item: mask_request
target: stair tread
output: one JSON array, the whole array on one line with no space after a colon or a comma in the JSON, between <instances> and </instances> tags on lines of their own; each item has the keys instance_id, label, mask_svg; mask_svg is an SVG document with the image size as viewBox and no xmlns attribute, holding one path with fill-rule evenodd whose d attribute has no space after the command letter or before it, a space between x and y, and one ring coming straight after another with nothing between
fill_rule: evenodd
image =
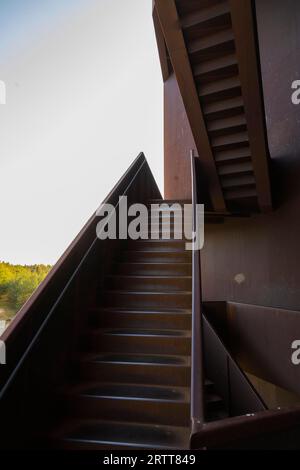
<instances>
[{"instance_id":1,"label":"stair tread","mask_svg":"<svg viewBox=\"0 0 300 470\"><path fill-rule=\"evenodd\" d=\"M155 290L157 291L141 291L131 290L125 289L127 290L114 289L116 290L104 290L103 293L106 294L110 293L111 294L125 294L142 295L146 295L144 296L150 295L154 295L152 296L159 295L166 295L179 296L184 294L189 295L193 294L192 293L191 291L181 290L183 291L161 291Z\"/></svg>"},{"instance_id":2,"label":"stair tread","mask_svg":"<svg viewBox=\"0 0 300 470\"><path fill-rule=\"evenodd\" d=\"M197 76L201 77L201 75L207 74L212 72L216 72L221 70L225 68L231 67L235 65L237 65L237 58L235 54L225 54L227 55L216 58L200 62L200 63L196 65L193 69L194 74L197 78Z\"/></svg>"},{"instance_id":3,"label":"stair tread","mask_svg":"<svg viewBox=\"0 0 300 470\"><path fill-rule=\"evenodd\" d=\"M155 264L158 262L162 262L167 260L175 266L181 263L186 263L189 261L191 262L191 251L171 251L155 250L157 251L149 250L129 250L122 253L122 257L123 261L138 261L144 263L150 261L150 265L151 261Z\"/></svg>"},{"instance_id":4,"label":"stair tread","mask_svg":"<svg viewBox=\"0 0 300 470\"><path fill-rule=\"evenodd\" d=\"M152 209L151 214L152 218L156 218L161 217L169 218L170 214L178 218L185 213L186 217L188 215L192 215L192 206L190 205L185 209L183 208L179 209L179 208L172 209L172 206L158 208L157 210Z\"/></svg>"},{"instance_id":5,"label":"stair tread","mask_svg":"<svg viewBox=\"0 0 300 470\"><path fill-rule=\"evenodd\" d=\"M190 367L190 358L189 356L165 354L150 354L138 353L140 354L132 353L105 353L101 354L89 354L85 355L80 359L84 362L87 362L117 364L141 365L141 364L145 366L150 365L174 367Z\"/></svg>"},{"instance_id":6,"label":"stair tread","mask_svg":"<svg viewBox=\"0 0 300 470\"><path fill-rule=\"evenodd\" d=\"M205 8L202 8L192 13L183 16L181 23L183 29L186 29L216 18L220 16L227 15L230 13L230 9L227 0L221 2Z\"/></svg>"},{"instance_id":7,"label":"stair tread","mask_svg":"<svg viewBox=\"0 0 300 470\"><path fill-rule=\"evenodd\" d=\"M119 313L147 313L152 314L150 313L159 314L184 314L191 315L191 311L190 309L180 308L154 308L156 309L150 308L142 308L144 309L131 307L130 308L114 307L99 307L97 308L91 308L90 311L94 311L114 313L118 312Z\"/></svg>"},{"instance_id":8,"label":"stair tread","mask_svg":"<svg viewBox=\"0 0 300 470\"><path fill-rule=\"evenodd\" d=\"M174 263L160 262L153 262L149 261L145 262L141 261L141 262L136 261L134 262L128 261L124 261L117 264L122 265L156 265L163 266L167 265L172 266L174 265ZM179 262L175 264L186 266L192 264L189 262Z\"/></svg>"},{"instance_id":9,"label":"stair tread","mask_svg":"<svg viewBox=\"0 0 300 470\"><path fill-rule=\"evenodd\" d=\"M211 381L211 380L206 378L205 381L205 386L211 386L215 384Z\"/></svg>"},{"instance_id":10,"label":"stair tread","mask_svg":"<svg viewBox=\"0 0 300 470\"><path fill-rule=\"evenodd\" d=\"M148 401L159 401L187 403L190 401L190 396L189 388L180 386L153 385L138 383L139 384L134 383L124 382L120 383L116 382L87 382L83 383L77 384L63 390L62 393L69 396L81 396L94 398L131 400Z\"/></svg>"},{"instance_id":11,"label":"stair tread","mask_svg":"<svg viewBox=\"0 0 300 470\"><path fill-rule=\"evenodd\" d=\"M209 132L211 132L221 130L228 129L241 126L246 126L247 123L246 118L244 114L240 114L235 116L226 118L209 121L207 127Z\"/></svg>"},{"instance_id":12,"label":"stair tread","mask_svg":"<svg viewBox=\"0 0 300 470\"><path fill-rule=\"evenodd\" d=\"M191 262L170 263L168 258L165 263L160 260L154 260L150 259L143 261L144 260L133 262L135 261L124 261L118 264L114 271L114 272L119 274L144 275L148 276L155 275L167 275L171 276L175 275L182 276L187 276L191 275L192 267Z\"/></svg>"},{"instance_id":13,"label":"stair tread","mask_svg":"<svg viewBox=\"0 0 300 470\"><path fill-rule=\"evenodd\" d=\"M183 204L187 203L191 204L191 199L155 199L149 199L148 203L150 204L154 204L161 203L159 204L168 203L179 203Z\"/></svg>"},{"instance_id":14,"label":"stair tread","mask_svg":"<svg viewBox=\"0 0 300 470\"><path fill-rule=\"evenodd\" d=\"M157 425L152 425L145 423L141 423L101 420L72 420L61 426L60 431L55 434L54 438L76 443L87 443L98 445L104 444L108 446L115 445L124 446L130 448L137 448L160 449L172 448L176 449L181 448L185 448L188 444L190 431L188 427Z\"/></svg>"},{"instance_id":15,"label":"stair tread","mask_svg":"<svg viewBox=\"0 0 300 470\"><path fill-rule=\"evenodd\" d=\"M255 178L253 173L253 175L233 175L229 178L221 178L221 187L227 189L234 188L246 186L255 186L256 182Z\"/></svg>"},{"instance_id":16,"label":"stair tread","mask_svg":"<svg viewBox=\"0 0 300 470\"><path fill-rule=\"evenodd\" d=\"M237 160L244 159L251 159L251 151L249 146L229 150L219 151L218 151L214 153L215 159L217 163L222 163L225 165L229 164L226 162L230 162L233 163Z\"/></svg>"},{"instance_id":17,"label":"stair tread","mask_svg":"<svg viewBox=\"0 0 300 470\"><path fill-rule=\"evenodd\" d=\"M205 396L205 402L208 403L219 402L223 402L223 400L218 394L212 393L206 393Z\"/></svg>"},{"instance_id":18,"label":"stair tread","mask_svg":"<svg viewBox=\"0 0 300 470\"><path fill-rule=\"evenodd\" d=\"M149 199L146 204L149 206L151 205L160 206L162 210L163 209L167 207L167 206L171 208L174 206L176 207L181 206L182 209L184 205L191 205L192 203L192 199Z\"/></svg>"},{"instance_id":19,"label":"stair tread","mask_svg":"<svg viewBox=\"0 0 300 470\"><path fill-rule=\"evenodd\" d=\"M186 219L187 219L192 217L191 206L189 208L184 210L183 208L182 210L174 209L176 210L168 209L151 210L149 207L149 222L151 222L151 220L156 221L154 220L159 219L163 221L171 219L172 221L175 217L175 220L180 220L184 215Z\"/></svg>"},{"instance_id":20,"label":"stair tread","mask_svg":"<svg viewBox=\"0 0 300 470\"><path fill-rule=\"evenodd\" d=\"M187 251L185 245L188 240L184 238L177 239L173 238L167 238L162 236L157 239L153 238L143 239L139 239L134 241L130 241L128 248L128 251L141 252L151 252L158 253L156 252L168 253L172 252L180 253L184 253ZM158 233L152 231L150 235L153 236L154 233ZM163 235L164 231L162 229L161 234ZM180 237L181 235L180 231L179 233Z\"/></svg>"},{"instance_id":21,"label":"stair tread","mask_svg":"<svg viewBox=\"0 0 300 470\"><path fill-rule=\"evenodd\" d=\"M110 278L123 278L136 279L134 278L143 279L191 279L192 277L193 276L173 275L135 275L117 274L112 274L105 277Z\"/></svg>"},{"instance_id":22,"label":"stair tread","mask_svg":"<svg viewBox=\"0 0 300 470\"><path fill-rule=\"evenodd\" d=\"M215 102L204 104L203 109L204 113L206 116L212 114L230 110L237 108L243 108L244 104L242 96L237 97L223 100L219 100Z\"/></svg>"},{"instance_id":23,"label":"stair tread","mask_svg":"<svg viewBox=\"0 0 300 470\"><path fill-rule=\"evenodd\" d=\"M191 337L191 332L188 330L176 330L161 328L163 329L155 329L147 328L143 329L139 328L99 328L98 330L102 335L117 336L122 336L153 337L160 337L158 338L167 337L187 338Z\"/></svg>"},{"instance_id":24,"label":"stair tread","mask_svg":"<svg viewBox=\"0 0 300 470\"><path fill-rule=\"evenodd\" d=\"M202 51L204 51L213 47L224 45L224 44L234 42L234 35L232 29L226 29L226 30L209 35L209 36L192 41L188 45L188 50L189 54L193 54Z\"/></svg>"},{"instance_id":25,"label":"stair tread","mask_svg":"<svg viewBox=\"0 0 300 470\"><path fill-rule=\"evenodd\" d=\"M191 253L187 250L180 250L173 252L175 251L169 250L163 250L159 251L155 250L127 250L123 252L126 253L142 253L165 254L171 254L173 255L179 253L185 253L189 254Z\"/></svg>"},{"instance_id":26,"label":"stair tread","mask_svg":"<svg viewBox=\"0 0 300 470\"><path fill-rule=\"evenodd\" d=\"M224 146L241 143L248 143L249 139L248 134L247 132L238 132L240 133L236 133L225 136L221 136L212 138L211 141L212 147L216 148L219 147Z\"/></svg>"},{"instance_id":27,"label":"stair tread","mask_svg":"<svg viewBox=\"0 0 300 470\"><path fill-rule=\"evenodd\" d=\"M236 189L224 190L224 193L225 199L229 200L245 198L257 197L257 193L255 188L238 188Z\"/></svg>"},{"instance_id":28,"label":"stair tread","mask_svg":"<svg viewBox=\"0 0 300 470\"><path fill-rule=\"evenodd\" d=\"M239 80L238 76L234 76L234 77L222 79L223 80L216 80L209 83L205 85L202 85L198 87L199 94L201 98L204 97L214 94L223 93L221 92L235 88L240 88L241 86L240 80Z\"/></svg>"},{"instance_id":29,"label":"stair tread","mask_svg":"<svg viewBox=\"0 0 300 470\"><path fill-rule=\"evenodd\" d=\"M105 283L106 289L113 290L131 291L132 290L140 292L142 291L146 292L155 291L181 292L190 291L191 287L191 276L177 275L178 276L167 274L168 275L158 274L133 274L122 273L118 274L112 274L105 277Z\"/></svg>"},{"instance_id":30,"label":"stair tread","mask_svg":"<svg viewBox=\"0 0 300 470\"><path fill-rule=\"evenodd\" d=\"M163 239L145 238L140 238L136 240L132 240L132 243L148 243L146 242L153 243L162 243L171 244L169 243L177 244L181 244L185 243L185 239L176 239L172 238L168 239ZM154 233L158 233L156 232L151 232Z\"/></svg>"},{"instance_id":31,"label":"stair tread","mask_svg":"<svg viewBox=\"0 0 300 470\"><path fill-rule=\"evenodd\" d=\"M229 176L236 174L249 173L254 171L253 166L251 161L247 162L224 165L220 167L219 166L218 172L219 176Z\"/></svg>"}]
</instances>

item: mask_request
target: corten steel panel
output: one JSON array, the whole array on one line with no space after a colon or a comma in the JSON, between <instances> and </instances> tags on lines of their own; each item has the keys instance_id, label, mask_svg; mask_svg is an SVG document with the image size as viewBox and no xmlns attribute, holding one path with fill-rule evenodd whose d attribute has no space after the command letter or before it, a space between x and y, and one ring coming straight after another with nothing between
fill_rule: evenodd
<instances>
[{"instance_id":1,"label":"corten steel panel","mask_svg":"<svg viewBox=\"0 0 300 470\"><path fill-rule=\"evenodd\" d=\"M300 366L292 363L291 357L294 350L290 347L295 340L300 340L300 312L281 309L266 308L258 306L233 303L228 303L227 308L228 333L231 349L240 364L248 371L283 388L294 392L300 394Z\"/></svg>"},{"instance_id":2,"label":"corten steel panel","mask_svg":"<svg viewBox=\"0 0 300 470\"><path fill-rule=\"evenodd\" d=\"M228 410L230 401L228 385L228 374L227 365L228 367L227 355L225 354L219 339L210 327L207 321L203 321L203 339L204 359L207 378L213 382L216 390L225 402Z\"/></svg>"},{"instance_id":3,"label":"corten steel panel","mask_svg":"<svg viewBox=\"0 0 300 470\"><path fill-rule=\"evenodd\" d=\"M262 212L269 212L272 208L271 191L269 173L269 154L267 146L265 127L265 114L260 87L261 85L261 79L259 69L259 64L257 58L255 26L251 1L247 0L229 0L229 5L231 12L231 19L235 39L236 55L238 60L239 76L241 83L242 93L244 104L247 127L252 157L252 162L254 170L258 203Z\"/></svg>"},{"instance_id":4,"label":"corten steel panel","mask_svg":"<svg viewBox=\"0 0 300 470\"><path fill-rule=\"evenodd\" d=\"M260 400L257 395L258 392L253 389L246 377L243 377L239 368L235 362L231 359L229 359L228 364L228 370L230 389L230 411L232 416L244 415L250 412L262 411L267 408Z\"/></svg>"},{"instance_id":5,"label":"corten steel panel","mask_svg":"<svg viewBox=\"0 0 300 470\"><path fill-rule=\"evenodd\" d=\"M177 82L173 73L164 84L164 148L165 152L164 161L164 173L165 195L165 199L191 199L191 181L190 158L190 150L196 148L181 96L179 90Z\"/></svg>"},{"instance_id":6,"label":"corten steel panel","mask_svg":"<svg viewBox=\"0 0 300 470\"><path fill-rule=\"evenodd\" d=\"M266 117L269 139L269 149L273 158L289 162L292 158L299 160L300 150L299 128L300 110L300 105L293 105L291 98L292 91L291 82L300 78L299 58L300 54L300 0L256 0L256 9L262 73L264 94L266 106Z\"/></svg>"},{"instance_id":7,"label":"corten steel panel","mask_svg":"<svg viewBox=\"0 0 300 470\"><path fill-rule=\"evenodd\" d=\"M230 416L235 416L262 411L267 408L260 397L254 389L245 375L234 361L220 338L214 329L206 318L204 318L203 325L203 330L204 358L207 377L213 382L217 392L225 401Z\"/></svg>"},{"instance_id":8,"label":"corten steel panel","mask_svg":"<svg viewBox=\"0 0 300 470\"><path fill-rule=\"evenodd\" d=\"M276 307L300 310L300 252L299 248L300 230L300 221L297 215L299 211L300 194L293 195L294 199L289 201L274 213L263 216L259 215L248 219L226 220L223 225L205 225L205 243L202 252L202 273L203 297L205 301L222 301L227 300Z\"/></svg>"}]
</instances>

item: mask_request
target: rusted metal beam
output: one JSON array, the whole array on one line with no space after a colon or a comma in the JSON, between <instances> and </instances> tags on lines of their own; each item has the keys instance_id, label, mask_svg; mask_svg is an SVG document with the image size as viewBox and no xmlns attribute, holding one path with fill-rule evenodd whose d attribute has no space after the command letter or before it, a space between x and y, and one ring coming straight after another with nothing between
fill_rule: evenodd
<instances>
[{"instance_id":1,"label":"rusted metal beam","mask_svg":"<svg viewBox=\"0 0 300 470\"><path fill-rule=\"evenodd\" d=\"M197 149L199 157L202 162L206 177L213 207L217 211L226 211L226 206L215 163L201 107L184 39L174 0L155 0L155 6L168 50L170 59L174 70L191 128Z\"/></svg>"},{"instance_id":2,"label":"rusted metal beam","mask_svg":"<svg viewBox=\"0 0 300 470\"><path fill-rule=\"evenodd\" d=\"M267 212L272 210L272 204L270 180L268 164L269 156L264 113L264 109L259 68L259 60L255 34L256 27L251 0L229 0L233 30L235 39L236 53L238 59L239 71L246 118L253 165L256 182L256 187L259 206L262 212Z\"/></svg>"}]
</instances>

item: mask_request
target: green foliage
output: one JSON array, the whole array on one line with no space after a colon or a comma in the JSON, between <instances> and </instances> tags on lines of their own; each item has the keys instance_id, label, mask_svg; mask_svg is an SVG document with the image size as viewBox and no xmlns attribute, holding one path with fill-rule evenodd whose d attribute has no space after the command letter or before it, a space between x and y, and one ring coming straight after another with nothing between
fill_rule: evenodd
<instances>
[{"instance_id":1,"label":"green foliage","mask_svg":"<svg viewBox=\"0 0 300 470\"><path fill-rule=\"evenodd\" d=\"M4 262L0 262L0 303L4 304L14 311L16 311L22 306L45 277L51 268L49 265L34 265L30 266L14 265Z\"/></svg>"}]
</instances>

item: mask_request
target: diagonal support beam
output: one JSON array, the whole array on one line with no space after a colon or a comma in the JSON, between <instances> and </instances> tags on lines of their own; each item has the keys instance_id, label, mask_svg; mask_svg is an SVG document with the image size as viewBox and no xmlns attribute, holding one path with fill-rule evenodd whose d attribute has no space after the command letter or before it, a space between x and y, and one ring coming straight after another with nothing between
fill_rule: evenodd
<instances>
[{"instance_id":1,"label":"diagonal support beam","mask_svg":"<svg viewBox=\"0 0 300 470\"><path fill-rule=\"evenodd\" d=\"M157 43L160 61L162 73L163 78L164 82L169 78L170 74L171 64L169 67L169 64L167 54L167 50L164 37L162 32L160 23L158 17L157 11L155 7L153 9L153 20L155 32Z\"/></svg>"},{"instance_id":2,"label":"diagonal support beam","mask_svg":"<svg viewBox=\"0 0 300 470\"><path fill-rule=\"evenodd\" d=\"M259 206L262 212L266 212L272 210L272 202L268 159L269 161L269 155L264 114L264 109L259 68L258 49L256 43L256 38L255 34L256 28L251 0L229 0L233 30L235 38L236 52L239 65L239 73L241 84L250 145L253 165L256 182L256 188Z\"/></svg>"},{"instance_id":3,"label":"diagonal support beam","mask_svg":"<svg viewBox=\"0 0 300 470\"><path fill-rule=\"evenodd\" d=\"M199 157L203 165L214 210L226 212L226 207L222 190L217 172L216 166L209 139L194 79L183 35L174 0L155 0L155 9L157 13L165 39L171 61L192 131Z\"/></svg>"}]
</instances>

